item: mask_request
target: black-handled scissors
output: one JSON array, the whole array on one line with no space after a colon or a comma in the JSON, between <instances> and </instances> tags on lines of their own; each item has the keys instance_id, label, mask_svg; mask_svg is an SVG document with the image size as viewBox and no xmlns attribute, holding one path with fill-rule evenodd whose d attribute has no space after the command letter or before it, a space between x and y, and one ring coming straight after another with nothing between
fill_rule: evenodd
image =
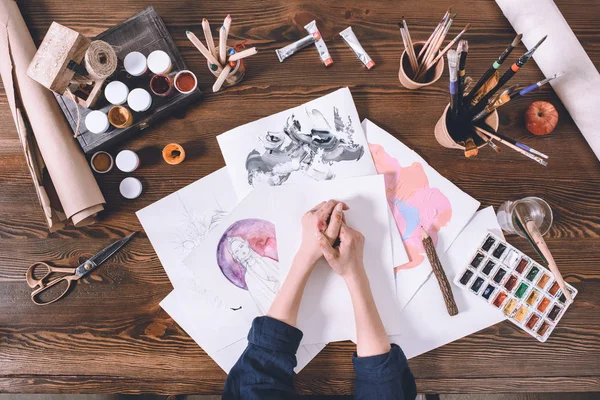
<instances>
[{"instance_id":1,"label":"black-handled scissors","mask_svg":"<svg viewBox=\"0 0 600 400\"><path fill-rule=\"evenodd\" d=\"M50 304L60 299L66 295L70 288L73 282L78 280L98 267L102 264L129 242L136 232L133 233L111 244L83 263L76 268L65 268L55 267L43 262L36 262L29 267L26 274L26 281L30 288L34 289L31 295L32 301L38 305L45 305ZM45 291L62 282L64 282L65 289L54 290L51 292L56 293L56 297L48 301L40 301L38 296ZM33 278L37 269L45 269L45 271L39 279ZM61 273L66 275L50 280L47 278L54 273Z\"/></svg>"}]
</instances>

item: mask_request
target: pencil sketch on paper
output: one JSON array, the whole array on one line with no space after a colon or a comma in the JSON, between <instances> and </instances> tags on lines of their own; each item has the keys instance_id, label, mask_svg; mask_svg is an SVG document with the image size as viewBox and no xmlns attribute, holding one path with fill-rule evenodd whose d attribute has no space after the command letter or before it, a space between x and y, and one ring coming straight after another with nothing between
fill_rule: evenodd
<instances>
[{"instance_id":1,"label":"pencil sketch on paper","mask_svg":"<svg viewBox=\"0 0 600 400\"><path fill-rule=\"evenodd\" d=\"M279 289L279 270L276 238L274 225L270 222L259 219L244 219L234 223L227 228L218 242L216 256L218 265L222 273L235 286L248 292L261 314L266 314Z\"/></svg>"},{"instance_id":2,"label":"pencil sketch on paper","mask_svg":"<svg viewBox=\"0 0 600 400\"><path fill-rule=\"evenodd\" d=\"M333 127L320 110L316 109L305 109L309 122L304 127L294 113L288 118L281 131L268 131L259 137L261 148L252 150L247 157L245 166L248 174L248 182L252 187L264 183L274 186L281 185L294 173L303 173L317 180L329 180L335 178L334 164L344 161L359 161L364 154L364 146L353 141L354 129L350 115L344 121L339 114L339 109L333 106Z\"/></svg>"},{"instance_id":3,"label":"pencil sketch on paper","mask_svg":"<svg viewBox=\"0 0 600 400\"><path fill-rule=\"evenodd\" d=\"M429 180L421 163L413 162L410 166L402 167L397 159L386 153L382 146L369 143L369 147L378 172L384 175L387 200L406 249L410 262L395 267L395 271L410 269L421 265L425 258L425 251L422 244L421 229L422 225L431 237L435 245L438 241L438 233L440 229L450 223L452 216L452 207L450 201L438 188L430 187Z\"/></svg>"},{"instance_id":4,"label":"pencil sketch on paper","mask_svg":"<svg viewBox=\"0 0 600 400\"><path fill-rule=\"evenodd\" d=\"M177 227L177 229L174 233L175 239L175 248L180 250L185 256L203 241L207 234L227 215L228 211L223 210L215 196L216 208L201 215L188 208L179 193L176 193L181 206L182 211L179 218L180 222Z\"/></svg>"}]
</instances>

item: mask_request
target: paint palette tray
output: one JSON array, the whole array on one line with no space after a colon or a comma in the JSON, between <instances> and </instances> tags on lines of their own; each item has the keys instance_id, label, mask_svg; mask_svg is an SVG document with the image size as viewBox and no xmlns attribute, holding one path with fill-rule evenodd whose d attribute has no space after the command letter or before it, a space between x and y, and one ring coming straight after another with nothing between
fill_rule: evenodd
<instances>
[{"instance_id":1,"label":"paint palette tray","mask_svg":"<svg viewBox=\"0 0 600 400\"><path fill-rule=\"evenodd\" d=\"M501 310L509 320L540 341L545 342L570 305L554 278L552 272L531 259L526 255L494 234L489 232L484 238L462 273L458 274L454 281L456 285L470 292L497 309ZM577 290L567 283L567 288L574 299L577 294Z\"/></svg>"}]
</instances>

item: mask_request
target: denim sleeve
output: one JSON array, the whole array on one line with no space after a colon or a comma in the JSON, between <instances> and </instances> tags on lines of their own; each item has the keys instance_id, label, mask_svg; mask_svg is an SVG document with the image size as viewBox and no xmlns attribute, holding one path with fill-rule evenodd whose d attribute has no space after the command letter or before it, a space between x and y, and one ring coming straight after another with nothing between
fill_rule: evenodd
<instances>
[{"instance_id":1,"label":"denim sleeve","mask_svg":"<svg viewBox=\"0 0 600 400\"><path fill-rule=\"evenodd\" d=\"M401 400L415 399L417 394L415 380L408 366L407 359L399 346L392 344L390 352L385 354L368 357L359 358L355 352L353 356L353 364L356 374L355 395L355 399L374 399L381 400L396 399Z\"/></svg>"},{"instance_id":2,"label":"denim sleeve","mask_svg":"<svg viewBox=\"0 0 600 400\"><path fill-rule=\"evenodd\" d=\"M264 316L255 318L248 335L248 346L228 375L224 388L223 399L278 399L291 397L293 393L293 383L294 369L296 365L296 353L303 335L300 330L281 321Z\"/></svg>"}]
</instances>

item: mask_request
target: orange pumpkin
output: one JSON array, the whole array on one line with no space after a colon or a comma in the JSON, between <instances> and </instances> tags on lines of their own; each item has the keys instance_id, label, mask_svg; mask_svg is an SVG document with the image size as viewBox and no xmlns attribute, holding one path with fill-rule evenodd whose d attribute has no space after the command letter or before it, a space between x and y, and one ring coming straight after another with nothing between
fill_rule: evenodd
<instances>
[{"instance_id":1,"label":"orange pumpkin","mask_svg":"<svg viewBox=\"0 0 600 400\"><path fill-rule=\"evenodd\" d=\"M525 123L528 131L535 135L546 135L552 132L557 125L559 116L557 111L551 103L543 101L535 101L528 108L525 115Z\"/></svg>"},{"instance_id":2,"label":"orange pumpkin","mask_svg":"<svg viewBox=\"0 0 600 400\"><path fill-rule=\"evenodd\" d=\"M185 152L182 146L178 144L174 143L170 143L163 148L162 153L163 158L168 164L175 165L179 164L184 161L185 157Z\"/></svg>"}]
</instances>

